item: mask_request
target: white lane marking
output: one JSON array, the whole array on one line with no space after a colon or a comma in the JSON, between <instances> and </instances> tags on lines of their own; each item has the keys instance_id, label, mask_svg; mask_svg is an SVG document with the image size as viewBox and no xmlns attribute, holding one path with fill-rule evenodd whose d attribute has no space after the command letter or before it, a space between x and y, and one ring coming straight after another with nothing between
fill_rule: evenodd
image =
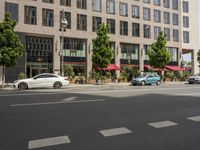
<instances>
[{"instance_id":1,"label":"white lane marking","mask_svg":"<svg viewBox=\"0 0 200 150\"><path fill-rule=\"evenodd\" d=\"M4 94L0 95L0 97L4 97L13 96L34 96L37 95L35 96L42 95L51 95L60 94L58 93L23 93L21 94Z\"/></svg>"},{"instance_id":2,"label":"white lane marking","mask_svg":"<svg viewBox=\"0 0 200 150\"><path fill-rule=\"evenodd\" d=\"M173 126L177 125L179 124L169 121L163 121L159 122L149 123L147 124L156 128L161 128Z\"/></svg>"},{"instance_id":3,"label":"white lane marking","mask_svg":"<svg viewBox=\"0 0 200 150\"><path fill-rule=\"evenodd\" d=\"M182 94L175 94L173 95L182 96L188 96L195 95L193 96L198 95L200 95L199 91L198 93L194 93Z\"/></svg>"},{"instance_id":4,"label":"white lane marking","mask_svg":"<svg viewBox=\"0 0 200 150\"><path fill-rule=\"evenodd\" d=\"M120 127L122 128L117 128L111 129L101 130L99 131L102 135L106 137L119 135L124 134L132 133L132 131L124 127Z\"/></svg>"},{"instance_id":5,"label":"white lane marking","mask_svg":"<svg viewBox=\"0 0 200 150\"><path fill-rule=\"evenodd\" d=\"M193 117L188 117L187 119L197 122L199 122L200 120L200 116L195 116Z\"/></svg>"},{"instance_id":6,"label":"white lane marking","mask_svg":"<svg viewBox=\"0 0 200 150\"><path fill-rule=\"evenodd\" d=\"M9 106L13 107L17 107L30 106L45 105L60 104L75 103L81 103L96 102L105 101L105 99L97 99L95 100L83 100L71 101L67 101L55 102L51 102L37 103L33 103L19 104L13 104Z\"/></svg>"},{"instance_id":7,"label":"white lane marking","mask_svg":"<svg viewBox=\"0 0 200 150\"><path fill-rule=\"evenodd\" d=\"M28 145L28 149L32 149L44 147L51 146L55 145L66 144L70 143L69 137L67 136L60 136L58 137L54 137L42 139L34 140L29 141Z\"/></svg>"},{"instance_id":8,"label":"white lane marking","mask_svg":"<svg viewBox=\"0 0 200 150\"><path fill-rule=\"evenodd\" d=\"M61 101L71 101L77 99L79 97L70 97L68 98L67 98Z\"/></svg>"}]
</instances>

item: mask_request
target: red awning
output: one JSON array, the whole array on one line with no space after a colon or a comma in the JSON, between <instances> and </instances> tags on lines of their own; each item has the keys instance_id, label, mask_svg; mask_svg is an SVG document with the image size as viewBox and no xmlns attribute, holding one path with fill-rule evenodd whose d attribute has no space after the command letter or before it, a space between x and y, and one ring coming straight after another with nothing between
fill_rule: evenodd
<instances>
[{"instance_id":1,"label":"red awning","mask_svg":"<svg viewBox=\"0 0 200 150\"><path fill-rule=\"evenodd\" d=\"M145 65L143 66L147 69L152 69L154 71L161 71L162 70L167 71L167 68L163 69L157 68L153 68L153 67L149 65Z\"/></svg>"},{"instance_id":2,"label":"red awning","mask_svg":"<svg viewBox=\"0 0 200 150\"><path fill-rule=\"evenodd\" d=\"M114 64L110 64L106 67L108 68L98 68L101 70L110 70L108 71L113 70L120 70L120 66L119 68L118 66Z\"/></svg>"},{"instance_id":3,"label":"red awning","mask_svg":"<svg viewBox=\"0 0 200 150\"><path fill-rule=\"evenodd\" d=\"M186 71L186 69L185 68L181 68L178 66L166 66L167 69L174 71Z\"/></svg>"}]
</instances>

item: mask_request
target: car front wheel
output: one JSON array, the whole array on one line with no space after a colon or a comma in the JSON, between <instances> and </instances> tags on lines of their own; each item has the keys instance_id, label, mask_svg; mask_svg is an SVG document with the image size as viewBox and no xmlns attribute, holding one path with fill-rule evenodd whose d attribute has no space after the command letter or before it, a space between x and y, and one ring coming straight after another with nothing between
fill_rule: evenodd
<instances>
[{"instance_id":1,"label":"car front wheel","mask_svg":"<svg viewBox=\"0 0 200 150\"><path fill-rule=\"evenodd\" d=\"M145 81L142 81L141 84L142 86L146 85Z\"/></svg>"},{"instance_id":2,"label":"car front wheel","mask_svg":"<svg viewBox=\"0 0 200 150\"><path fill-rule=\"evenodd\" d=\"M28 88L28 87L27 83L23 82L21 82L20 84L19 82L18 89L23 90L29 89Z\"/></svg>"},{"instance_id":3,"label":"car front wheel","mask_svg":"<svg viewBox=\"0 0 200 150\"><path fill-rule=\"evenodd\" d=\"M59 82L55 82L53 86L55 90L56 89L60 89L62 85L62 83L58 81Z\"/></svg>"},{"instance_id":4,"label":"car front wheel","mask_svg":"<svg viewBox=\"0 0 200 150\"><path fill-rule=\"evenodd\" d=\"M158 81L157 80L156 85L160 85L160 81Z\"/></svg>"}]
</instances>

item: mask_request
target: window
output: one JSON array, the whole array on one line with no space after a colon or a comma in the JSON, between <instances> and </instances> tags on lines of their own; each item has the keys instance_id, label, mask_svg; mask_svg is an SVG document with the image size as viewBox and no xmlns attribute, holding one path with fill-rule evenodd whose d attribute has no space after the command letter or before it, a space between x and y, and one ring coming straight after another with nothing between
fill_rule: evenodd
<instances>
[{"instance_id":1,"label":"window","mask_svg":"<svg viewBox=\"0 0 200 150\"><path fill-rule=\"evenodd\" d=\"M140 35L140 24L138 23L132 23L132 36L135 37L139 37Z\"/></svg>"},{"instance_id":2,"label":"window","mask_svg":"<svg viewBox=\"0 0 200 150\"><path fill-rule=\"evenodd\" d=\"M67 6L71 6L71 0L60 0L60 5Z\"/></svg>"},{"instance_id":3,"label":"window","mask_svg":"<svg viewBox=\"0 0 200 150\"><path fill-rule=\"evenodd\" d=\"M42 21L42 25L44 26L48 26L53 27L54 25L54 11L50 9L47 9L43 8L42 11L42 17L43 17Z\"/></svg>"},{"instance_id":4,"label":"window","mask_svg":"<svg viewBox=\"0 0 200 150\"><path fill-rule=\"evenodd\" d=\"M95 32L96 32L96 31L98 27L101 23L101 17L93 17L93 24L92 31Z\"/></svg>"},{"instance_id":5,"label":"window","mask_svg":"<svg viewBox=\"0 0 200 150\"><path fill-rule=\"evenodd\" d=\"M140 16L140 12L139 7L140 6L132 5L132 17L134 18L138 18L139 20Z\"/></svg>"},{"instance_id":6,"label":"window","mask_svg":"<svg viewBox=\"0 0 200 150\"><path fill-rule=\"evenodd\" d=\"M144 3L149 3L150 5L150 0L143 0Z\"/></svg>"},{"instance_id":7,"label":"window","mask_svg":"<svg viewBox=\"0 0 200 150\"><path fill-rule=\"evenodd\" d=\"M62 15L65 15L62 17L65 18L67 20L68 24L66 27L66 28L71 29L71 13L69 12L64 12L64 14L61 13L63 12L60 12L60 26L61 28L61 23Z\"/></svg>"},{"instance_id":8,"label":"window","mask_svg":"<svg viewBox=\"0 0 200 150\"><path fill-rule=\"evenodd\" d=\"M48 3L54 3L54 0L42 0L43 2Z\"/></svg>"},{"instance_id":9,"label":"window","mask_svg":"<svg viewBox=\"0 0 200 150\"><path fill-rule=\"evenodd\" d=\"M179 21L178 14L173 13L173 25L179 25Z\"/></svg>"},{"instance_id":10,"label":"window","mask_svg":"<svg viewBox=\"0 0 200 150\"><path fill-rule=\"evenodd\" d=\"M161 31L161 27L155 26L154 27L154 39L157 39L158 38Z\"/></svg>"},{"instance_id":11,"label":"window","mask_svg":"<svg viewBox=\"0 0 200 150\"><path fill-rule=\"evenodd\" d=\"M174 10L178 10L178 0L172 0L172 7Z\"/></svg>"},{"instance_id":12,"label":"window","mask_svg":"<svg viewBox=\"0 0 200 150\"><path fill-rule=\"evenodd\" d=\"M183 31L183 42L185 43L189 43L189 32L187 31Z\"/></svg>"},{"instance_id":13,"label":"window","mask_svg":"<svg viewBox=\"0 0 200 150\"><path fill-rule=\"evenodd\" d=\"M177 29L173 29L173 41L175 42L179 42L179 30Z\"/></svg>"},{"instance_id":14,"label":"window","mask_svg":"<svg viewBox=\"0 0 200 150\"><path fill-rule=\"evenodd\" d=\"M167 48L167 49L170 55L170 61L173 62L177 62L178 61L177 57L178 59L177 55L178 57L178 48L168 47Z\"/></svg>"},{"instance_id":15,"label":"window","mask_svg":"<svg viewBox=\"0 0 200 150\"><path fill-rule=\"evenodd\" d=\"M9 12L11 16L12 19L16 21L18 21L18 4L13 3L9 3L5 2L5 12Z\"/></svg>"},{"instance_id":16,"label":"window","mask_svg":"<svg viewBox=\"0 0 200 150\"><path fill-rule=\"evenodd\" d=\"M151 38L151 26L149 25L144 25L144 38Z\"/></svg>"},{"instance_id":17,"label":"window","mask_svg":"<svg viewBox=\"0 0 200 150\"><path fill-rule=\"evenodd\" d=\"M170 8L170 0L163 0L163 6L166 8Z\"/></svg>"},{"instance_id":18,"label":"window","mask_svg":"<svg viewBox=\"0 0 200 150\"><path fill-rule=\"evenodd\" d=\"M37 23L37 8L32 6L25 6L25 11L24 16L25 14L24 19L24 23L27 24L31 24L36 25Z\"/></svg>"},{"instance_id":19,"label":"window","mask_svg":"<svg viewBox=\"0 0 200 150\"><path fill-rule=\"evenodd\" d=\"M124 21L120 21L120 35L128 35L128 22Z\"/></svg>"},{"instance_id":20,"label":"window","mask_svg":"<svg viewBox=\"0 0 200 150\"><path fill-rule=\"evenodd\" d=\"M109 42L109 46L112 51L112 57L111 64L113 60L113 64L115 60L114 61L115 55L115 42L111 41Z\"/></svg>"},{"instance_id":21,"label":"window","mask_svg":"<svg viewBox=\"0 0 200 150\"><path fill-rule=\"evenodd\" d=\"M113 19L107 19L108 31L109 34L115 34L115 20Z\"/></svg>"},{"instance_id":22,"label":"window","mask_svg":"<svg viewBox=\"0 0 200 150\"><path fill-rule=\"evenodd\" d=\"M122 59L128 60L128 63L131 63L131 60L138 60L139 56L138 58L139 50L139 45L137 44L121 43L120 42L121 52L121 59Z\"/></svg>"},{"instance_id":23,"label":"window","mask_svg":"<svg viewBox=\"0 0 200 150\"><path fill-rule=\"evenodd\" d=\"M128 16L128 4L126 3L121 3L121 1L119 7L120 11L120 15L123 16Z\"/></svg>"},{"instance_id":24,"label":"window","mask_svg":"<svg viewBox=\"0 0 200 150\"><path fill-rule=\"evenodd\" d=\"M155 10L154 8L154 21L157 22L161 22L161 14L160 10Z\"/></svg>"},{"instance_id":25,"label":"window","mask_svg":"<svg viewBox=\"0 0 200 150\"><path fill-rule=\"evenodd\" d=\"M149 60L148 51L148 49L151 47L148 45L144 45L144 60Z\"/></svg>"},{"instance_id":26,"label":"window","mask_svg":"<svg viewBox=\"0 0 200 150\"><path fill-rule=\"evenodd\" d=\"M183 16L183 27L188 28L189 28L189 17L187 16Z\"/></svg>"},{"instance_id":27,"label":"window","mask_svg":"<svg viewBox=\"0 0 200 150\"><path fill-rule=\"evenodd\" d=\"M170 13L168 12L164 12L164 23L166 24L170 24Z\"/></svg>"},{"instance_id":28,"label":"window","mask_svg":"<svg viewBox=\"0 0 200 150\"><path fill-rule=\"evenodd\" d=\"M188 13L189 11L189 5L187 1L183 1L183 12Z\"/></svg>"},{"instance_id":29,"label":"window","mask_svg":"<svg viewBox=\"0 0 200 150\"><path fill-rule=\"evenodd\" d=\"M106 5L106 9L107 13L111 14L115 14L115 0L107 0Z\"/></svg>"},{"instance_id":30,"label":"window","mask_svg":"<svg viewBox=\"0 0 200 150\"><path fill-rule=\"evenodd\" d=\"M78 14L77 15L77 30L79 30L86 31L87 29L87 16L86 15Z\"/></svg>"},{"instance_id":31,"label":"window","mask_svg":"<svg viewBox=\"0 0 200 150\"><path fill-rule=\"evenodd\" d=\"M150 21L151 17L150 19L150 8L148 8L144 7L143 10L143 16L144 14L143 19L146 20Z\"/></svg>"},{"instance_id":32,"label":"window","mask_svg":"<svg viewBox=\"0 0 200 150\"><path fill-rule=\"evenodd\" d=\"M164 32L166 36L166 40L169 41L170 41L170 29L168 28L164 28Z\"/></svg>"},{"instance_id":33,"label":"window","mask_svg":"<svg viewBox=\"0 0 200 150\"><path fill-rule=\"evenodd\" d=\"M83 9L87 9L87 0L77 0L77 8Z\"/></svg>"},{"instance_id":34,"label":"window","mask_svg":"<svg viewBox=\"0 0 200 150\"><path fill-rule=\"evenodd\" d=\"M99 11L100 13L101 9L101 0L92 0L92 10L95 11Z\"/></svg>"},{"instance_id":35,"label":"window","mask_svg":"<svg viewBox=\"0 0 200 150\"><path fill-rule=\"evenodd\" d=\"M160 7L160 0L154 0L154 5L159 5Z\"/></svg>"}]
</instances>

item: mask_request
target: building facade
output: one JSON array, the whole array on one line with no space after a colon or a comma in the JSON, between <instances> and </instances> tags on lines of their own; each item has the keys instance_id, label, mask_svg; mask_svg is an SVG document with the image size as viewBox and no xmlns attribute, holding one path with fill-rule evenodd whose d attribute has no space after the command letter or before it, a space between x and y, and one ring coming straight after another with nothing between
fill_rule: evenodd
<instances>
[{"instance_id":1,"label":"building facade","mask_svg":"<svg viewBox=\"0 0 200 150\"><path fill-rule=\"evenodd\" d=\"M0 21L2 21L5 12L10 12L12 18L16 20L18 23L15 29L19 35L24 45L24 55L19 59L16 67L8 70L7 79L12 80L17 77L19 72L25 72L29 78L39 73L46 72L59 73L61 67L62 57L65 64L72 64L75 74L88 74L92 69L92 63L91 59L92 53L92 41L96 36L95 32L99 24L103 23L107 23L109 28L110 45L114 52L112 63L121 66L138 66L141 72L144 70L144 66L149 64L147 52L148 46L155 42L161 30L165 32L167 41L167 48L170 54L170 61L168 65L181 67L182 54L190 52L193 58L193 73L198 72L198 64L196 60L196 54L199 48L198 21L198 0L114 0L19 0L1 0L0 9ZM61 27L61 21L62 17L66 17L68 24L64 31Z\"/></svg>"}]
</instances>

